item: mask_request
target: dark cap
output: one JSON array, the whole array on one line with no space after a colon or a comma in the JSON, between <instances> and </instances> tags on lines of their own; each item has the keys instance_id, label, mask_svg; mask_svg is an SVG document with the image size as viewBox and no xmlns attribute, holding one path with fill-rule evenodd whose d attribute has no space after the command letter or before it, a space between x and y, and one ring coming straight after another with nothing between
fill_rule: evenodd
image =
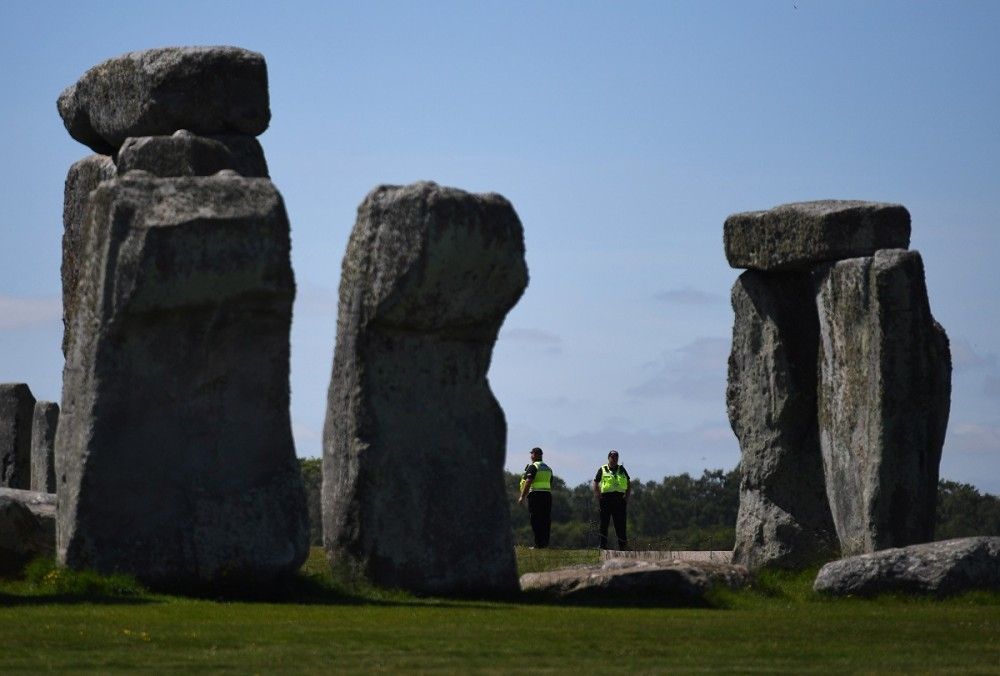
<instances>
[{"instance_id":1,"label":"dark cap","mask_svg":"<svg viewBox=\"0 0 1000 676\"><path fill-rule=\"evenodd\" d=\"M618 451L613 449L608 453L608 457L618 457L619 455Z\"/></svg>"},{"instance_id":2,"label":"dark cap","mask_svg":"<svg viewBox=\"0 0 1000 676\"><path fill-rule=\"evenodd\" d=\"M535 447L531 449L531 453L535 453L536 452L540 455L544 454L543 453L542 449L538 447Z\"/></svg>"}]
</instances>

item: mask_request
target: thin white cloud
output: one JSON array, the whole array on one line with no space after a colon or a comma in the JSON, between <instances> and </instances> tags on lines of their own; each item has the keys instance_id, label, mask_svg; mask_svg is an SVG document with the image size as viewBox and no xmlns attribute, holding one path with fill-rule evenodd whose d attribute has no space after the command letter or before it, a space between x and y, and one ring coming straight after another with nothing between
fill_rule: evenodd
<instances>
[{"instance_id":1,"label":"thin white cloud","mask_svg":"<svg viewBox=\"0 0 1000 676\"><path fill-rule=\"evenodd\" d=\"M997 358L994 354L978 352L967 339L960 337L951 337L950 344L954 371L962 371L988 369L992 370L997 367Z\"/></svg>"},{"instance_id":2,"label":"thin white cloud","mask_svg":"<svg viewBox=\"0 0 1000 676\"><path fill-rule=\"evenodd\" d=\"M563 339L558 335L537 329L529 328L512 328L502 330L499 337L499 341L517 343L553 355L561 354L563 350Z\"/></svg>"},{"instance_id":3,"label":"thin white cloud","mask_svg":"<svg viewBox=\"0 0 1000 676\"><path fill-rule=\"evenodd\" d=\"M985 424L963 422L950 425L947 434L945 446L945 452L988 454L1000 454L1000 426Z\"/></svg>"},{"instance_id":4,"label":"thin white cloud","mask_svg":"<svg viewBox=\"0 0 1000 676\"><path fill-rule=\"evenodd\" d=\"M57 297L23 298L0 295L0 330L8 330L26 328L59 321L62 315L61 299Z\"/></svg>"},{"instance_id":5,"label":"thin white cloud","mask_svg":"<svg viewBox=\"0 0 1000 676\"><path fill-rule=\"evenodd\" d=\"M541 330L528 328L513 328L503 330L500 337L506 340L544 345L562 345L562 338L555 334L549 333Z\"/></svg>"},{"instance_id":6,"label":"thin white cloud","mask_svg":"<svg viewBox=\"0 0 1000 676\"><path fill-rule=\"evenodd\" d=\"M661 361L646 364L647 374L642 381L626 390L626 396L637 399L677 397L686 399L719 400L724 396L727 363L731 342L728 338L700 337L692 342L666 354Z\"/></svg>"},{"instance_id":7,"label":"thin white cloud","mask_svg":"<svg viewBox=\"0 0 1000 676\"><path fill-rule=\"evenodd\" d=\"M725 303L725 298L721 295L700 290L690 286L685 286L680 288L667 290L654 294L656 299L667 303L689 305L705 305L721 303Z\"/></svg>"}]
</instances>

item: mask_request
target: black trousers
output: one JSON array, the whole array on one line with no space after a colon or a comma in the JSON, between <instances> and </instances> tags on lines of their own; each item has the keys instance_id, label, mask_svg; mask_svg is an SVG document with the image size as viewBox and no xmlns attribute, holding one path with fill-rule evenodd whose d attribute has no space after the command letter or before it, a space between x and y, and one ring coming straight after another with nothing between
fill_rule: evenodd
<instances>
[{"instance_id":1,"label":"black trousers","mask_svg":"<svg viewBox=\"0 0 1000 676\"><path fill-rule=\"evenodd\" d=\"M624 492L602 493L599 501L600 509L600 549L608 549L607 542L609 522L613 520L618 542L618 550L628 550L626 522L627 518L627 502L624 497Z\"/></svg>"},{"instance_id":2,"label":"black trousers","mask_svg":"<svg viewBox=\"0 0 1000 676\"><path fill-rule=\"evenodd\" d=\"M528 510L536 548L544 548L548 546L550 537L552 496L550 491L534 491L528 493Z\"/></svg>"}]
</instances>

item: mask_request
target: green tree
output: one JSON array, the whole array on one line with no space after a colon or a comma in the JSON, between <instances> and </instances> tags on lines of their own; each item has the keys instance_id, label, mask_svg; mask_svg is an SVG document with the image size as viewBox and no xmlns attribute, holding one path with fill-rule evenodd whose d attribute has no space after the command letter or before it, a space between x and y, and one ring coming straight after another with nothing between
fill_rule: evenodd
<instances>
[{"instance_id":1,"label":"green tree","mask_svg":"<svg viewBox=\"0 0 1000 676\"><path fill-rule=\"evenodd\" d=\"M322 546L321 488L322 484L322 461L318 458L299 458L300 465L306 497L310 528L310 545L315 546Z\"/></svg>"}]
</instances>

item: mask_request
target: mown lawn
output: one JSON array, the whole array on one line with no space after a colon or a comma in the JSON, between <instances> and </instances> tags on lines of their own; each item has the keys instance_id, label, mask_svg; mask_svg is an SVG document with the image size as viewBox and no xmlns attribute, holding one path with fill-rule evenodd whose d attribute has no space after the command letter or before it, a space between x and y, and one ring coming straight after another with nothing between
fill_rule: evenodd
<instances>
[{"instance_id":1,"label":"mown lawn","mask_svg":"<svg viewBox=\"0 0 1000 676\"><path fill-rule=\"evenodd\" d=\"M715 609L682 609L565 607L539 603L460 601L416 598L403 593L338 587L327 575L306 579L281 602L204 600L149 594L118 581L102 591L99 582L90 582L92 597L82 596L69 585L55 586L50 581L0 583L0 673L55 670L168 672L172 671L293 672L428 671L461 672L739 672L1000 673L1000 594L981 594L943 601L921 599L823 600L811 594L808 577L763 576L753 591L718 595ZM519 551L522 570L550 562L560 565L596 560L595 552ZM308 573L324 569L317 556L305 567Z\"/></svg>"}]
</instances>

